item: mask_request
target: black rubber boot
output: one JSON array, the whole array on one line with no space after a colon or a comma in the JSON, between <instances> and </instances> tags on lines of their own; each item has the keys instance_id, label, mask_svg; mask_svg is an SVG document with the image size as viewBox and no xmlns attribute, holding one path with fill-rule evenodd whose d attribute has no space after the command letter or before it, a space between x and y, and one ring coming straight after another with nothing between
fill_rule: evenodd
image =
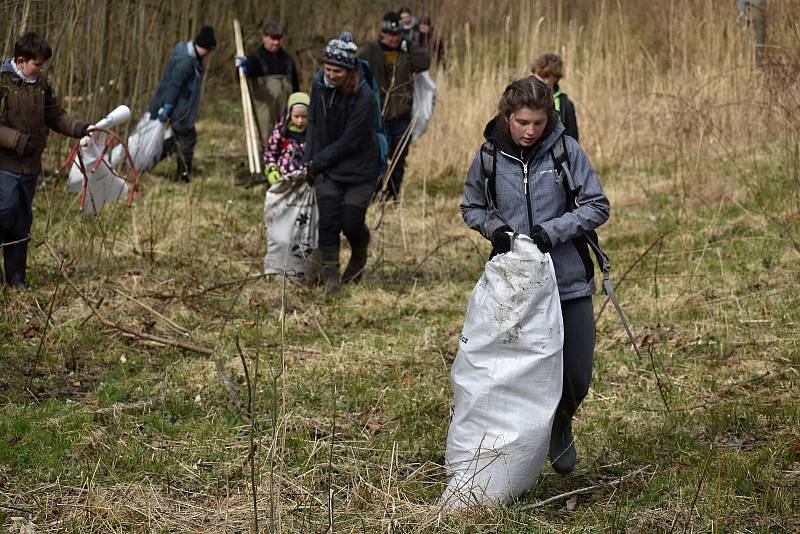
<instances>
[{"instance_id":1,"label":"black rubber boot","mask_svg":"<svg viewBox=\"0 0 800 534\"><path fill-rule=\"evenodd\" d=\"M550 459L554 470L560 474L568 474L574 470L576 463L577 455L574 443L574 438L571 427L571 417L556 413L551 433L549 451Z\"/></svg>"},{"instance_id":2,"label":"black rubber boot","mask_svg":"<svg viewBox=\"0 0 800 534\"><path fill-rule=\"evenodd\" d=\"M28 243L24 242L4 247L4 254L5 280L8 286L13 288L22 289L26 288L26 273L27 253Z\"/></svg>"},{"instance_id":3,"label":"black rubber boot","mask_svg":"<svg viewBox=\"0 0 800 534\"><path fill-rule=\"evenodd\" d=\"M369 231L367 229L366 236L367 237L356 243L351 243L351 256L342 278L342 283L358 282L362 275L367 262L368 252L368 246L370 239Z\"/></svg>"},{"instance_id":4,"label":"black rubber boot","mask_svg":"<svg viewBox=\"0 0 800 534\"><path fill-rule=\"evenodd\" d=\"M337 293L340 289L339 266L339 247L321 247L320 251L322 266L322 272L325 285L325 293L330 294Z\"/></svg>"}]
</instances>

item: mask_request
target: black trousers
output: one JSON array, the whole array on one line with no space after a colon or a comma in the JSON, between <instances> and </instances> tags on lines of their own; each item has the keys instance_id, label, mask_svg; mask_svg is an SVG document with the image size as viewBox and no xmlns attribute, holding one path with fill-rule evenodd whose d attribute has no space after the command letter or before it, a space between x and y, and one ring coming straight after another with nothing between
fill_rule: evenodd
<instances>
[{"instance_id":1,"label":"black trousers","mask_svg":"<svg viewBox=\"0 0 800 534\"><path fill-rule=\"evenodd\" d=\"M375 189L374 182L347 183L333 180L323 175L315 177L315 189L319 213L319 248L325 248L338 247L340 242L340 233L343 233L351 245L362 243L369 239L370 234L365 222L366 212Z\"/></svg>"},{"instance_id":2,"label":"black trousers","mask_svg":"<svg viewBox=\"0 0 800 534\"><path fill-rule=\"evenodd\" d=\"M386 120L384 126L387 136L389 144L389 149L388 156L392 158L393 172L385 179L390 182L386 189L387 197L395 199L399 197L406 164L406 160L411 142L409 137L404 148L400 150L401 141L410 124L410 120L405 118Z\"/></svg>"},{"instance_id":3,"label":"black trousers","mask_svg":"<svg viewBox=\"0 0 800 534\"><path fill-rule=\"evenodd\" d=\"M0 171L0 242L3 252L5 282L10 285L17 285L24 284L26 280L26 269L28 244L32 223L32 206L37 184L36 176L19 175L5 171Z\"/></svg>"},{"instance_id":4,"label":"black trousers","mask_svg":"<svg viewBox=\"0 0 800 534\"><path fill-rule=\"evenodd\" d=\"M592 297L585 297L561 302L564 330L563 363L563 389L557 413L558 416L569 419L574 416L580 404L587 394L591 381L594 355L595 339L595 333Z\"/></svg>"},{"instance_id":5,"label":"black trousers","mask_svg":"<svg viewBox=\"0 0 800 534\"><path fill-rule=\"evenodd\" d=\"M195 127L176 124L172 126L173 135L164 142L161 158L162 160L173 153L177 153L177 172L179 176L184 172L191 174L194 149L197 142L197 132Z\"/></svg>"}]
</instances>

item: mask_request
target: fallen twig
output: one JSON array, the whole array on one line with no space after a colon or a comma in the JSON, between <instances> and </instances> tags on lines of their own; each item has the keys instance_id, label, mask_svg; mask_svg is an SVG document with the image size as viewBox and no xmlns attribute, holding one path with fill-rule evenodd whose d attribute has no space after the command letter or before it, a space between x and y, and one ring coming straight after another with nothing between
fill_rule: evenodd
<instances>
[{"instance_id":1,"label":"fallen twig","mask_svg":"<svg viewBox=\"0 0 800 534\"><path fill-rule=\"evenodd\" d=\"M115 292L153 314L165 322L169 326L178 333L182 335L190 335L190 331L165 316L154 309L150 306L119 290L115 289Z\"/></svg>"},{"instance_id":2,"label":"fallen twig","mask_svg":"<svg viewBox=\"0 0 800 534\"><path fill-rule=\"evenodd\" d=\"M541 501L523 506L517 510L521 512L541 508L555 502L577 495L586 494L605 487L612 487L618 485L625 480L643 472L651 466L649 464L610 482L597 484L557 495Z\"/></svg>"},{"instance_id":3,"label":"fallen twig","mask_svg":"<svg viewBox=\"0 0 800 534\"><path fill-rule=\"evenodd\" d=\"M62 265L59 271L61 275L66 282L78 295L90 309L95 318L104 325L143 340L150 341L166 346L171 346L202 354L213 355L215 350L186 341L172 339L145 333L120 323L111 320L102 315L95 305L71 279L65 271L63 264L63 258L60 258L48 241L43 242L53 257L58 261L62 261Z\"/></svg>"}]
</instances>

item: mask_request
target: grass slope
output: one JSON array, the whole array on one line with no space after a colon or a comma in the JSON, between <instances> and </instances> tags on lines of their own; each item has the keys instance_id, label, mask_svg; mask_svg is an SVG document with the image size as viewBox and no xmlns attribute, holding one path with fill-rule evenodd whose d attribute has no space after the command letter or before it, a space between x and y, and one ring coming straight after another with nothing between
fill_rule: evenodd
<instances>
[{"instance_id":1,"label":"grass slope","mask_svg":"<svg viewBox=\"0 0 800 534\"><path fill-rule=\"evenodd\" d=\"M463 226L458 208L462 176L425 177L425 163L412 159L403 205L386 209L383 225L374 235L365 281L328 300L318 288L303 288L258 277L265 248L262 226L263 190L245 190L231 186L241 154L234 106L219 100L200 126L199 176L189 187L166 180L175 168L169 162L142 180L142 192L131 210L120 204L85 222L76 219L75 197L63 192L60 179L51 179L37 194L29 292L0 292L4 315L0 331L0 525L9 531L74 532L241 532L253 527L249 425L220 381L217 363L231 380L244 406L248 399L243 360L257 380L253 393L256 486L261 529L272 521L283 532L326 531L331 513L337 531L378 532L794 531L800 528L800 410L798 402L799 235L797 154L773 145L733 159L709 157L647 163L605 162L598 168L613 204L612 218L600 234L614 263L618 294L648 358L637 361L611 308L599 315L594 385L575 422L580 463L574 474L562 478L546 468L537 487L520 501L522 505L599 483L605 487L525 513L516 506L441 517L434 503L445 481L442 467L450 404L449 366L455 356L465 305L488 252L487 242ZM212 356L136 339L102 325L58 271L63 270L105 317L140 331L213 349ZM615 479L642 468L642 472L613 486ZM605 301L595 296L596 316Z\"/></svg>"}]
</instances>

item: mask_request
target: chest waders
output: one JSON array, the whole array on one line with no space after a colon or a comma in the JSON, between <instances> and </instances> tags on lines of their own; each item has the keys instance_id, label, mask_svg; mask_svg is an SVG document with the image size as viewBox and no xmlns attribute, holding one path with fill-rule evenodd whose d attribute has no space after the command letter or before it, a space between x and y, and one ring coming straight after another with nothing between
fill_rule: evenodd
<instances>
[{"instance_id":1,"label":"chest waders","mask_svg":"<svg viewBox=\"0 0 800 534\"><path fill-rule=\"evenodd\" d=\"M267 146L273 128L280 119L285 109L288 99L292 92L292 83L290 74L283 74L279 75L267 75L249 79L251 86L251 91L262 148Z\"/></svg>"},{"instance_id":2,"label":"chest waders","mask_svg":"<svg viewBox=\"0 0 800 534\"><path fill-rule=\"evenodd\" d=\"M641 359L642 355L633 335L610 280L611 263L608 257L600 248L598 237L595 231L591 230L582 234L576 238L585 242L593 251L603 275L602 286L604 292L612 303L622 323L637 356ZM569 158L563 136L560 136L551 149L550 154L558 177L558 181L564 188L566 195L566 211L571 212L574 208L578 207L577 198L579 191L574 182L571 172ZM497 147L491 141L487 141L482 145L480 153L482 174L484 178L484 191L487 202L487 211L490 215L500 215L496 205L496 171ZM530 202L528 190L528 165L523 162L523 170L525 177L525 191L529 222L531 229L533 226L532 208Z\"/></svg>"}]
</instances>

